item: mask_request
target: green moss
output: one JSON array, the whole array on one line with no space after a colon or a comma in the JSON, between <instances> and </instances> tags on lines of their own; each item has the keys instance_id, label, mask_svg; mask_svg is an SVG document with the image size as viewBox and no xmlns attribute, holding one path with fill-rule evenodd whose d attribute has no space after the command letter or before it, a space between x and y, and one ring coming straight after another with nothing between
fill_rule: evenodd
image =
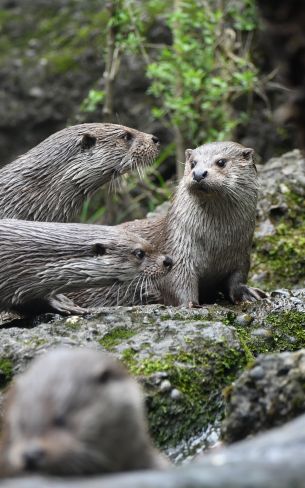
<instances>
[{"instance_id":1,"label":"green moss","mask_svg":"<svg viewBox=\"0 0 305 488\"><path fill-rule=\"evenodd\" d=\"M65 325L70 333L70 331L79 331L82 327L82 322L79 320L78 320L74 322L70 322L69 320L68 324L66 321Z\"/></svg>"},{"instance_id":2,"label":"green moss","mask_svg":"<svg viewBox=\"0 0 305 488\"><path fill-rule=\"evenodd\" d=\"M257 273L266 273L266 279L262 285L267 289L273 289L277 287L290 287L305 280L305 222L304 218L305 206L304 198L289 190L285 195L285 200L288 208L287 214L280 218L274 219L275 233L274 235L256 239L252 260L252 272Z\"/></svg>"},{"instance_id":3,"label":"green moss","mask_svg":"<svg viewBox=\"0 0 305 488\"><path fill-rule=\"evenodd\" d=\"M253 260L253 269L257 272L267 272L267 282L263 284L269 289L273 289L277 287L289 287L305 279L305 225L297 229L290 228L282 223L277 229L276 234L256 243L255 257Z\"/></svg>"},{"instance_id":4,"label":"green moss","mask_svg":"<svg viewBox=\"0 0 305 488\"><path fill-rule=\"evenodd\" d=\"M13 375L13 364L11 360L7 358L3 358L1 359L0 360L0 387L3 387L12 379Z\"/></svg>"},{"instance_id":5,"label":"green moss","mask_svg":"<svg viewBox=\"0 0 305 488\"><path fill-rule=\"evenodd\" d=\"M255 324L245 327L235 327L246 356L250 366L254 358L260 354L274 352L295 351L305 347L305 313L293 311L282 312L269 314L264 321L264 328L267 332L265 335L259 336L252 335Z\"/></svg>"},{"instance_id":6,"label":"green moss","mask_svg":"<svg viewBox=\"0 0 305 488\"><path fill-rule=\"evenodd\" d=\"M273 313L267 316L266 320L266 324L270 325L271 331L269 342L272 350L280 352L283 351L295 351L305 347L305 313L294 311L287 311L279 314L277 313Z\"/></svg>"},{"instance_id":7,"label":"green moss","mask_svg":"<svg viewBox=\"0 0 305 488\"><path fill-rule=\"evenodd\" d=\"M220 417L223 411L223 401L222 390L234 380L239 370L246 365L246 357L243 351L229 348L222 342L217 343L198 338L194 340L187 340L187 350L181 350L160 358L151 357L138 361L136 353L131 349L125 350L122 358L132 374L141 377L145 383L148 394L147 402L149 422L152 434L158 446L162 447L170 445L176 445L181 441L197 433ZM172 387L178 389L181 393L181 399L173 400L168 392L161 392L150 377L156 372L166 372Z\"/></svg>"},{"instance_id":8,"label":"green moss","mask_svg":"<svg viewBox=\"0 0 305 488\"><path fill-rule=\"evenodd\" d=\"M126 340L130 338L135 335L135 331L127 328L125 327L116 327L116 328L104 335L99 341L99 342L104 348L108 350L112 350L114 347L122 342L122 340Z\"/></svg>"}]
</instances>

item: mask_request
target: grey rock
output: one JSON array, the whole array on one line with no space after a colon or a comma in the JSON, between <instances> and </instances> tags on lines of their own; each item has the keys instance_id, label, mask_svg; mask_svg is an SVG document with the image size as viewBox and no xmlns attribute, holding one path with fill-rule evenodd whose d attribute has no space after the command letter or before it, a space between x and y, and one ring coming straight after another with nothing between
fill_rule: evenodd
<instances>
[{"instance_id":1,"label":"grey rock","mask_svg":"<svg viewBox=\"0 0 305 488\"><path fill-rule=\"evenodd\" d=\"M165 392L169 391L171 388L171 384L169 380L163 380L160 386L160 391Z\"/></svg>"},{"instance_id":2,"label":"grey rock","mask_svg":"<svg viewBox=\"0 0 305 488\"><path fill-rule=\"evenodd\" d=\"M174 388L171 392L170 395L173 400L179 400L181 398L182 394L178 389Z\"/></svg>"},{"instance_id":3,"label":"grey rock","mask_svg":"<svg viewBox=\"0 0 305 488\"><path fill-rule=\"evenodd\" d=\"M255 233L255 237L259 237L257 238L273 235L275 234L275 227L269 219L268 218L267 220L260 222L257 229Z\"/></svg>"},{"instance_id":4,"label":"grey rock","mask_svg":"<svg viewBox=\"0 0 305 488\"><path fill-rule=\"evenodd\" d=\"M305 349L293 353L285 352L276 354L259 356L251 368L244 371L233 385L228 400L225 419L223 425L223 436L226 441L233 442L255 433L280 425L302 413L305 412Z\"/></svg>"},{"instance_id":5,"label":"grey rock","mask_svg":"<svg viewBox=\"0 0 305 488\"><path fill-rule=\"evenodd\" d=\"M81 479L64 479L34 476L2 481L1 486L5 488L38 488L42 487L53 488L97 488L101 486L105 488L234 488L305 488L304 467L305 443L305 417L304 415L280 428L274 429L266 433L228 447L212 450L210 454L198 457L197 461L182 467L159 472L155 471L138 472L109 476L104 476Z\"/></svg>"},{"instance_id":6,"label":"grey rock","mask_svg":"<svg viewBox=\"0 0 305 488\"><path fill-rule=\"evenodd\" d=\"M295 290L255 303L236 306L211 305L197 309L156 306L103 308L87 317L57 318L53 316L45 316L33 322L14 319L12 323L7 313L3 318L0 328L0 367L2 374L3 385L9 381L13 375L23 371L31 359L57 345L89 347L107 349L123 361L144 387L151 431L156 443L167 453L172 452L174 461L191 457L198 451L197 441L203 449L210 444L208 439L212 431L218 432L225 409L224 388L236 380L247 364L249 353L256 354L256 350L264 350L277 347L277 340L281 340L287 349L299 347L298 329L287 334L284 328L280 329L277 324L284 313L284 322L287 313L300 314L305 312L305 290ZM251 383L267 382L268 374L261 365L263 369L265 376L257 369ZM244 417L251 409L251 399L245 396L240 404ZM288 393L285 397L289 402Z\"/></svg>"}]
</instances>

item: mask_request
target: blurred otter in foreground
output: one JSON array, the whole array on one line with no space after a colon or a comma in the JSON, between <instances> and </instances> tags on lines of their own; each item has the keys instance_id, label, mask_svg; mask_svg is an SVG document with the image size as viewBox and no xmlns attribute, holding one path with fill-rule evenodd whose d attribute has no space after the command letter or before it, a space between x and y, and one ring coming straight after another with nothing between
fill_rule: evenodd
<instances>
[{"instance_id":1,"label":"blurred otter in foreground","mask_svg":"<svg viewBox=\"0 0 305 488\"><path fill-rule=\"evenodd\" d=\"M0 453L5 473L17 474L25 472L40 472L56 475L81 475L167 467L168 462L153 446L148 433L144 410L142 393L136 381L130 377L123 365L109 355L92 349L69 349L59 348L45 354L34 360L28 370L17 378L9 389L2 444Z\"/></svg>"},{"instance_id":2,"label":"blurred otter in foreground","mask_svg":"<svg viewBox=\"0 0 305 488\"><path fill-rule=\"evenodd\" d=\"M0 218L12 218L29 220L67 222L80 213L83 204L87 196L91 195L107 182L113 180L129 171L151 164L158 154L159 150L159 142L157 137L121 125L97 123L89 123L69 127L57 132L26 153L0 170Z\"/></svg>"}]
</instances>

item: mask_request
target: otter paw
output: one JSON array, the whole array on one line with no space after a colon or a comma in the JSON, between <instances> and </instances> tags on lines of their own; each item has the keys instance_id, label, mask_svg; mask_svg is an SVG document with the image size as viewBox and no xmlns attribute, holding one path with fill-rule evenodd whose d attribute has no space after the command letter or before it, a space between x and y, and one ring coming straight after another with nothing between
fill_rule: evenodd
<instances>
[{"instance_id":1,"label":"otter paw","mask_svg":"<svg viewBox=\"0 0 305 488\"><path fill-rule=\"evenodd\" d=\"M78 306L71 300L64 295L56 295L50 299L50 306L52 309L54 313L58 313L58 314L67 316L70 315L83 315L89 312L88 311L88 310L84 308Z\"/></svg>"},{"instance_id":2,"label":"otter paw","mask_svg":"<svg viewBox=\"0 0 305 488\"><path fill-rule=\"evenodd\" d=\"M230 298L233 303L236 304L247 301L252 302L259 300L268 296L266 293L259 289L246 286L247 285L239 284L235 289L230 292Z\"/></svg>"}]
</instances>

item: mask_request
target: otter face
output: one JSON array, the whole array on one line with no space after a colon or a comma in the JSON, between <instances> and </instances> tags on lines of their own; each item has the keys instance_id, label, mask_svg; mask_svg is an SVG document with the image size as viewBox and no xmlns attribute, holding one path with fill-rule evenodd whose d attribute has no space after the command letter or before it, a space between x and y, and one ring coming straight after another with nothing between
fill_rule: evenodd
<instances>
[{"instance_id":1,"label":"otter face","mask_svg":"<svg viewBox=\"0 0 305 488\"><path fill-rule=\"evenodd\" d=\"M153 135L144 133L124 126L113 124L93 124L90 130L90 124L86 124L89 129L81 136L80 143L82 152L87 152L89 157L92 159L90 166L91 172L95 166L98 168L102 165L103 173L103 177L108 170L110 175L114 178L134 169L149 165L152 163L158 154L160 145L157 137ZM97 172L95 177L99 178Z\"/></svg>"},{"instance_id":2,"label":"otter face","mask_svg":"<svg viewBox=\"0 0 305 488\"><path fill-rule=\"evenodd\" d=\"M93 243L91 248L93 256L97 258L93 263L94 268L90 271L92 281L94 272L96 275L96 283L98 286L98 276L100 276L100 280L104 281L106 276L112 277L112 281L130 281L135 279L150 278L154 279L158 277L166 275L172 268L173 262L171 257L160 254L156 248L147 241L124 231L124 235L118 236L116 241L110 242L105 246L101 243L97 242ZM92 262L89 258L87 266L92 267ZM99 285L104 284L100 281Z\"/></svg>"},{"instance_id":3,"label":"otter face","mask_svg":"<svg viewBox=\"0 0 305 488\"><path fill-rule=\"evenodd\" d=\"M5 422L7 444L4 452L10 468L17 472L29 471L63 475L76 475L120 471L132 468L131 444L138 441L141 449L146 427L143 410L141 393L137 384L129 375L121 364L106 354L90 349L56 349L35 360L29 370L19 377L11 389L10 401Z\"/></svg>"},{"instance_id":4,"label":"otter face","mask_svg":"<svg viewBox=\"0 0 305 488\"><path fill-rule=\"evenodd\" d=\"M127 155L123 157L119 169L120 174L123 174L131 169L138 169L144 166L150 165L158 155L160 146L159 140L156 136L140 132L134 129L124 127L121 137L118 138L117 145L123 145L123 150L126 151L126 146L128 151Z\"/></svg>"},{"instance_id":5,"label":"otter face","mask_svg":"<svg viewBox=\"0 0 305 488\"><path fill-rule=\"evenodd\" d=\"M19 279L16 295L18 302L53 294L65 293L69 291L106 286L111 286L119 282L134 282L134 280L144 280L153 279L166 274L171 270L173 262L171 258L162 254L146 240L132 233L115 226L95 226L80 224L70 224L32 223L29 230L26 222L23 227L25 234L33 227L40 231L35 244L37 248L35 267L29 265L30 275L22 283ZM21 251L21 255L27 256L27 245ZM51 234L53 239L51 247L48 241ZM31 287L27 286L29 280L33 283Z\"/></svg>"},{"instance_id":6,"label":"otter face","mask_svg":"<svg viewBox=\"0 0 305 488\"><path fill-rule=\"evenodd\" d=\"M186 150L186 158L184 178L187 186L191 192L203 197L222 195L228 194L233 196L237 185L242 186L247 185L252 180L256 180L256 171L253 160L253 149L243 147L242 145L232 142L218 142L214 143L208 143L193 150L189 149Z\"/></svg>"},{"instance_id":7,"label":"otter face","mask_svg":"<svg viewBox=\"0 0 305 488\"><path fill-rule=\"evenodd\" d=\"M155 278L166 275L172 268L173 264L173 260L168 256L160 255L154 247L147 243L147 244L143 246L137 246L132 253L137 260L140 264L140 268L142 273L144 277L149 278Z\"/></svg>"}]
</instances>

